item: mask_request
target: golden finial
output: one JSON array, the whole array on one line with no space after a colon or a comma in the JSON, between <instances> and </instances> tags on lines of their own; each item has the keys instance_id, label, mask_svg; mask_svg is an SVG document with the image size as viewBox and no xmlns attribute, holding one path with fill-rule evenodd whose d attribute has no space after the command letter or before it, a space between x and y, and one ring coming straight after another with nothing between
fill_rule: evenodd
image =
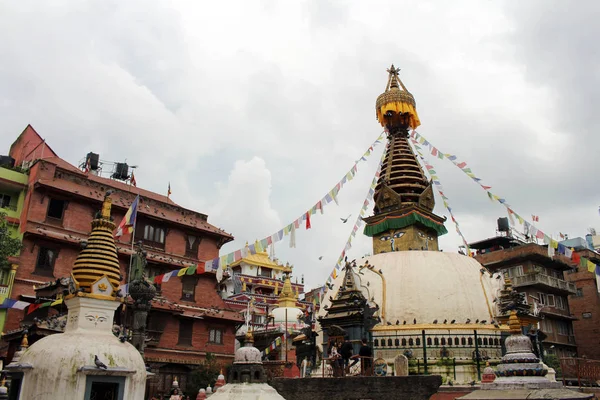
<instances>
[{"instance_id":1,"label":"golden finial","mask_svg":"<svg viewBox=\"0 0 600 400\"><path fill-rule=\"evenodd\" d=\"M251 331L247 331L245 335L245 343L254 343L253 335Z\"/></svg>"},{"instance_id":2,"label":"golden finial","mask_svg":"<svg viewBox=\"0 0 600 400\"><path fill-rule=\"evenodd\" d=\"M28 342L28 336L29 335L25 334L24 335L21 342L21 348L24 349L28 348L29 347Z\"/></svg>"},{"instance_id":3,"label":"golden finial","mask_svg":"<svg viewBox=\"0 0 600 400\"><path fill-rule=\"evenodd\" d=\"M110 220L111 210L112 200L110 196L113 192L112 190L108 190L105 194L104 200L102 206L101 217L104 219Z\"/></svg>"},{"instance_id":4,"label":"golden finial","mask_svg":"<svg viewBox=\"0 0 600 400\"><path fill-rule=\"evenodd\" d=\"M512 310L510 314L509 320L508 323L510 329L510 333L515 334L520 334L521 332L521 324L518 316L516 311Z\"/></svg>"}]
</instances>

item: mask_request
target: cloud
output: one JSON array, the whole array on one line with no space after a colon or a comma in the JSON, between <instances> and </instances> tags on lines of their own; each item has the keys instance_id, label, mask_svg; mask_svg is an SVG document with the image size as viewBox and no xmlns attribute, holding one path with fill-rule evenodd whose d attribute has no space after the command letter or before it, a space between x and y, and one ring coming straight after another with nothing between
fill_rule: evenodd
<instances>
[{"instance_id":1,"label":"cloud","mask_svg":"<svg viewBox=\"0 0 600 400\"><path fill-rule=\"evenodd\" d=\"M264 160L258 157L254 157L248 161L240 160L236 161L226 183L217 183L218 197L219 201L215 204L210 213L211 221L225 227L238 238L235 244L227 245L222 251L232 251L243 246L245 241L252 242L263 238L266 232L275 231L280 228L281 220L277 212L272 208L270 196L271 192L271 174Z\"/></svg>"},{"instance_id":2,"label":"cloud","mask_svg":"<svg viewBox=\"0 0 600 400\"><path fill-rule=\"evenodd\" d=\"M558 1L505 3L458 0L453 3L388 1L346 3L309 0L295 3L271 1L196 2L179 0L38 3L27 0L0 5L0 144L5 151L29 122L62 157L75 164L89 151L99 152L102 159L135 163L138 185L164 194L170 181L175 202L209 214L209 220L234 234L237 240L223 250L269 235L302 214L337 183L382 129L375 120L374 102L386 85L386 69L392 62L401 68L401 78L415 97L423 125L418 130L442 151L455 154L523 216L540 215L539 227L546 232L582 235L597 219L597 198L589 177L600 167L594 152L599 144L597 111L600 58L594 43L600 28L592 22L600 7L594 2L579 2L576 8ZM298 248L290 250L286 243L276 246L278 255L296 266L295 275L304 275L309 286L323 283L337 259L352 228L338 219L359 212L380 153L359 168L359 175L340 193L340 206L330 206L314 219L311 231L298 232ZM446 160L432 160L465 236L472 242L495 234L495 218L506 215L502 206L490 203L484 192ZM440 239L445 251L455 251L461 241L448 221L449 234ZM370 239L359 235L349 257L361 256L370 250ZM447 216L438 197L436 212Z\"/></svg>"}]
</instances>

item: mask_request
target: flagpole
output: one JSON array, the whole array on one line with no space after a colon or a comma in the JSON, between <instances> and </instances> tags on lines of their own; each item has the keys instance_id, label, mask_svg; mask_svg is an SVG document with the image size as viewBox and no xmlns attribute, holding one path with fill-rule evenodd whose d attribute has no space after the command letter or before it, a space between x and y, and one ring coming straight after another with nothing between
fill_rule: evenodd
<instances>
[{"instance_id":1,"label":"flagpole","mask_svg":"<svg viewBox=\"0 0 600 400\"><path fill-rule=\"evenodd\" d=\"M132 261L133 259L135 240L135 235L137 222L137 218L139 203L139 188L138 190L138 194L136 198L138 200L138 204L136 206L134 221L133 228L131 235L131 251L129 264L129 268L127 280L127 292L125 298L126 299L129 294L129 287L131 280Z\"/></svg>"}]
</instances>

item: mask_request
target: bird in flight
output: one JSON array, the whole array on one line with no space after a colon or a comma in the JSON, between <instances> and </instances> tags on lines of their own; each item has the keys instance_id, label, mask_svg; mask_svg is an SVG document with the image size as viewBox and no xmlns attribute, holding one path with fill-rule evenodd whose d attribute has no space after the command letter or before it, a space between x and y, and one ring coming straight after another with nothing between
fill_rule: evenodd
<instances>
[{"instance_id":1,"label":"bird in flight","mask_svg":"<svg viewBox=\"0 0 600 400\"><path fill-rule=\"evenodd\" d=\"M321 260L322 260L323 256L319 256L318 259Z\"/></svg>"},{"instance_id":2,"label":"bird in flight","mask_svg":"<svg viewBox=\"0 0 600 400\"><path fill-rule=\"evenodd\" d=\"M348 219L350 218L351 214L347 217L345 218L340 218L340 219L343 223L347 223Z\"/></svg>"}]
</instances>

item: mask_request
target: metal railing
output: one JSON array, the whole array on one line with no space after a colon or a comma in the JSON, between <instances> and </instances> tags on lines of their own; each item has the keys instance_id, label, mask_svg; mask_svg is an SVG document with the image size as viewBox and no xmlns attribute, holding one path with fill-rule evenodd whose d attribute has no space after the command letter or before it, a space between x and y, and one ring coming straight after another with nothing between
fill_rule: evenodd
<instances>
[{"instance_id":1,"label":"metal railing","mask_svg":"<svg viewBox=\"0 0 600 400\"><path fill-rule=\"evenodd\" d=\"M8 294L9 289L8 285L0 285L0 295L2 295L7 296Z\"/></svg>"},{"instance_id":2,"label":"metal railing","mask_svg":"<svg viewBox=\"0 0 600 400\"><path fill-rule=\"evenodd\" d=\"M465 334L449 333L445 334L437 333L428 333L423 329L420 334L401 334L379 335L373 337L373 350L376 358L392 359L400 353L408 357L421 373L421 369L427 375L429 366L445 362L455 364L456 360L472 360L476 366L479 380L481 377L481 369L487 359L500 359L505 352L504 345L504 339L501 334L484 332L480 332L474 329L473 333Z\"/></svg>"},{"instance_id":3,"label":"metal railing","mask_svg":"<svg viewBox=\"0 0 600 400\"><path fill-rule=\"evenodd\" d=\"M344 366L344 360L340 357L335 357L323 358L321 361L322 377L334 377L357 376L373 376L373 357L365 357L356 355L351 357L349 360L348 365Z\"/></svg>"},{"instance_id":4,"label":"metal railing","mask_svg":"<svg viewBox=\"0 0 600 400\"><path fill-rule=\"evenodd\" d=\"M567 380L577 380L579 386L598 386L598 382L600 381L600 360L595 360L583 358L560 358L561 372L563 383L565 385Z\"/></svg>"},{"instance_id":5,"label":"metal railing","mask_svg":"<svg viewBox=\"0 0 600 400\"><path fill-rule=\"evenodd\" d=\"M513 286L516 287L529 285L536 284L542 284L551 287L567 291L572 294L576 294L576 287L573 283L541 273L533 273L531 274L521 275L513 277L512 280Z\"/></svg>"}]
</instances>

